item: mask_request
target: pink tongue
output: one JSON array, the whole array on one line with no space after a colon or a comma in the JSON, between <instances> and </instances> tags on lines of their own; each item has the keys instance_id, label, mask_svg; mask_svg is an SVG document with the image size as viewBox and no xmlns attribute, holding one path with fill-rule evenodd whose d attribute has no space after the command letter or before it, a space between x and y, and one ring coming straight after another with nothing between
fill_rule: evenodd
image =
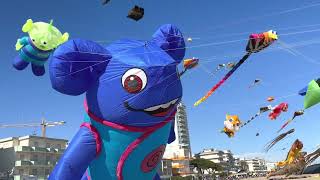
<instances>
[{"instance_id":1,"label":"pink tongue","mask_svg":"<svg viewBox=\"0 0 320 180\"><path fill-rule=\"evenodd\" d=\"M160 113L154 114L152 114L153 116L162 117L168 114L168 113L170 109L168 109L168 110Z\"/></svg>"}]
</instances>

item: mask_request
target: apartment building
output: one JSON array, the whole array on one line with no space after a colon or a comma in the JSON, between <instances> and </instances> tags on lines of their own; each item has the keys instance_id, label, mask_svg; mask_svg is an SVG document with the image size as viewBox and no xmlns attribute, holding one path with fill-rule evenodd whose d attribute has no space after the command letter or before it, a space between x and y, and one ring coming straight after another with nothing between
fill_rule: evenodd
<instances>
[{"instance_id":1,"label":"apartment building","mask_svg":"<svg viewBox=\"0 0 320 180\"><path fill-rule=\"evenodd\" d=\"M160 168L159 173L160 176L162 180L170 180L172 176L172 160L170 159L162 159Z\"/></svg>"},{"instance_id":2,"label":"apartment building","mask_svg":"<svg viewBox=\"0 0 320 180\"><path fill-rule=\"evenodd\" d=\"M224 167L224 170L229 171L235 171L235 160L231 151L229 150L219 150L212 148L208 149L204 149L199 153L195 155L195 157L209 160Z\"/></svg>"},{"instance_id":3,"label":"apartment building","mask_svg":"<svg viewBox=\"0 0 320 180\"><path fill-rule=\"evenodd\" d=\"M171 159L172 161L172 167L173 175L179 175L183 176L185 175L189 175L191 171L190 168L190 161L192 157L191 153L191 149L188 124L186 109L185 105L183 103L179 103L177 107L177 111L175 117L175 126L176 140L170 144L167 145L163 158L166 159Z\"/></svg>"},{"instance_id":4,"label":"apartment building","mask_svg":"<svg viewBox=\"0 0 320 180\"><path fill-rule=\"evenodd\" d=\"M245 159L244 161L247 163L249 172L261 173L265 173L267 170L267 168L265 160L260 158L253 158L251 159Z\"/></svg>"},{"instance_id":5,"label":"apartment building","mask_svg":"<svg viewBox=\"0 0 320 180\"><path fill-rule=\"evenodd\" d=\"M36 136L25 136L21 137L13 137L2 139L0 139L0 163L0 174L8 174L8 172L11 172L11 176L13 176L14 180L31 179L46 179L54 167L66 148L67 140L62 139L48 138Z\"/></svg>"}]
</instances>

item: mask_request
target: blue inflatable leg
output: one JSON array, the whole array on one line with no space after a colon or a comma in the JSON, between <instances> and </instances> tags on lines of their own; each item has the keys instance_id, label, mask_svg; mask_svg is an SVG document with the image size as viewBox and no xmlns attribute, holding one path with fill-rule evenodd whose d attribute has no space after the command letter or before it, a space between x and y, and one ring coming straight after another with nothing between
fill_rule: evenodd
<instances>
[{"instance_id":1,"label":"blue inflatable leg","mask_svg":"<svg viewBox=\"0 0 320 180\"><path fill-rule=\"evenodd\" d=\"M81 127L80 129L74 137L53 171L49 176L49 180L80 180L83 176L90 163L96 156L97 149L96 140L93 132L87 127Z\"/></svg>"},{"instance_id":2,"label":"blue inflatable leg","mask_svg":"<svg viewBox=\"0 0 320 180\"><path fill-rule=\"evenodd\" d=\"M20 56L18 56L14 59L13 66L14 68L18 70L22 70L26 68L28 66L29 62L27 62L20 58Z\"/></svg>"},{"instance_id":3,"label":"blue inflatable leg","mask_svg":"<svg viewBox=\"0 0 320 180\"><path fill-rule=\"evenodd\" d=\"M161 179L158 173L157 173L153 180L161 180Z\"/></svg>"},{"instance_id":4,"label":"blue inflatable leg","mask_svg":"<svg viewBox=\"0 0 320 180\"><path fill-rule=\"evenodd\" d=\"M44 66L38 66L34 64L32 64L32 68L33 74L37 76L41 76L45 74L45 70Z\"/></svg>"}]
</instances>

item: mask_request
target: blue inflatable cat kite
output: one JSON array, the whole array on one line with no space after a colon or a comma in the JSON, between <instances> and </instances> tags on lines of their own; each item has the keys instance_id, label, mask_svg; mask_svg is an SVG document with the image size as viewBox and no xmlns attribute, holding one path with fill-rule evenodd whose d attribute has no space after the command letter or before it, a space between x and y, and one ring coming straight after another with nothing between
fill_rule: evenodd
<instances>
[{"instance_id":1,"label":"blue inflatable cat kite","mask_svg":"<svg viewBox=\"0 0 320 180\"><path fill-rule=\"evenodd\" d=\"M117 41L105 48L91 41L77 39L68 41L57 48L50 59L49 69L51 82L54 89L64 94L71 95L79 95L85 93L85 108L86 112L84 122L77 133L73 138L68 148L49 177L50 180L144 180L161 179L157 173L167 142L171 143L175 139L174 126L174 116L176 107L182 96L182 86L177 70L177 66L182 60L185 54L185 43L181 32L174 25L163 25L156 32L150 41L124 40Z\"/></svg>"}]
</instances>

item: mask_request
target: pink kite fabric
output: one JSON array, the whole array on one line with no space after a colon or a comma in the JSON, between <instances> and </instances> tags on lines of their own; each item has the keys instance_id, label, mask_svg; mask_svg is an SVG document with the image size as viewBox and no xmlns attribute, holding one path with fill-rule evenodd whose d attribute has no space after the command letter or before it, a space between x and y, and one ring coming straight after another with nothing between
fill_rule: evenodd
<instances>
[{"instance_id":1,"label":"pink kite fabric","mask_svg":"<svg viewBox=\"0 0 320 180\"><path fill-rule=\"evenodd\" d=\"M271 120L275 120L282 112L286 112L288 109L288 103L282 103L273 108L270 114L269 113L269 117Z\"/></svg>"}]
</instances>

